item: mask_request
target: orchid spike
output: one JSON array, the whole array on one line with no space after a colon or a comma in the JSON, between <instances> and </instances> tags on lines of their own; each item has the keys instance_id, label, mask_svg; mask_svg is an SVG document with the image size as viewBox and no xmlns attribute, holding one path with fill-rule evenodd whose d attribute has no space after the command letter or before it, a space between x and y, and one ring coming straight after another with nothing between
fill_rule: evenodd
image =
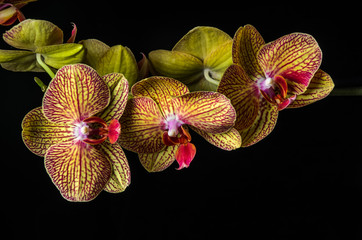
<instances>
[{"instance_id":1,"label":"orchid spike","mask_svg":"<svg viewBox=\"0 0 362 240\"><path fill-rule=\"evenodd\" d=\"M122 74L110 74L100 77L95 70L85 64L66 65L59 70L54 78L50 83L45 93L42 107L35 108L26 115L22 124L23 130L22 134L25 145L34 153L45 158L45 167L53 182L57 187L64 198L70 201L89 201L95 198L103 189L109 192L122 192L130 183L130 172L126 157L121 147L116 142L120 134L121 128L118 120L123 113L126 104L128 93L128 83Z\"/></svg>"}]
</instances>

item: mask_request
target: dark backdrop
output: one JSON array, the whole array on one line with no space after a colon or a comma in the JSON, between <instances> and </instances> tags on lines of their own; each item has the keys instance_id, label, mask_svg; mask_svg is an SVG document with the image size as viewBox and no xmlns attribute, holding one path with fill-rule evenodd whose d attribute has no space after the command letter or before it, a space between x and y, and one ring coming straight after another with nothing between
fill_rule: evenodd
<instances>
[{"instance_id":1,"label":"dark backdrop","mask_svg":"<svg viewBox=\"0 0 362 240\"><path fill-rule=\"evenodd\" d=\"M251 147L229 152L223 151L206 143L202 138L192 133L193 141L197 147L197 155L189 168L176 172L177 163L162 173L150 174L143 169L134 153L126 152L132 172L132 183L124 193L118 194L101 193L94 201L87 203L70 203L63 199L45 171L43 159L31 153L21 141L21 122L26 113L41 104L42 93L33 80L34 75L48 83L48 75L41 73L13 73L0 69L3 96L2 130L2 200L1 214L6 222L4 235L6 239L20 239L21 235L33 239L69 238L90 239L110 238L117 239L335 239L358 239L358 224L361 148L361 97L331 97L301 109L285 110L280 113L276 129L265 139ZM137 1L52 1L40 0L22 8L26 17L48 20L62 28L67 40L72 29L71 22L76 23L78 28L77 40L96 38L110 45L122 44L131 48L138 60L141 52L146 53L156 49L170 49L185 34L194 27L202 25L218 27L232 36L240 25L251 24L257 28L267 42L292 32L307 32L315 37L323 51L322 69L329 73L335 81L336 88L362 85L361 71L360 18L355 10L361 8L361 3L332 3L321 5L311 1L284 4L273 1L252 3L223 1L195 2L166 2L162 3ZM7 45L1 42L1 49L10 49ZM10 28L1 26L1 33Z\"/></svg>"}]
</instances>

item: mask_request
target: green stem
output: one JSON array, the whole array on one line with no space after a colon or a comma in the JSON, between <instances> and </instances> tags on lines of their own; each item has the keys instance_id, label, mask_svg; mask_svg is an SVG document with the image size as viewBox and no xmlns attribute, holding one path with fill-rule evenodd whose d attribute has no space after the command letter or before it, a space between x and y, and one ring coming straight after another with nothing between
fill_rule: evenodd
<instances>
[{"instance_id":1,"label":"green stem","mask_svg":"<svg viewBox=\"0 0 362 240\"><path fill-rule=\"evenodd\" d=\"M352 87L348 88L337 88L333 89L333 90L330 95L333 96L362 96L362 87Z\"/></svg>"},{"instance_id":2,"label":"green stem","mask_svg":"<svg viewBox=\"0 0 362 240\"><path fill-rule=\"evenodd\" d=\"M56 76L55 75L51 69L50 69L48 65L47 65L43 62L41 54L37 53L36 56L37 61L41 67L45 70L52 79Z\"/></svg>"}]
</instances>

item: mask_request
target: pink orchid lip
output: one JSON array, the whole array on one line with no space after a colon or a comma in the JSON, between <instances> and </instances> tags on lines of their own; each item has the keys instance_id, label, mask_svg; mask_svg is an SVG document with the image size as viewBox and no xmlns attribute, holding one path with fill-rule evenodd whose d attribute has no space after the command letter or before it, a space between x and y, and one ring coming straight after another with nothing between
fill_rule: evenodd
<instances>
[{"instance_id":1,"label":"pink orchid lip","mask_svg":"<svg viewBox=\"0 0 362 240\"><path fill-rule=\"evenodd\" d=\"M114 144L117 140L120 134L121 126L118 120L112 119L109 125L102 119L98 117L93 116L86 119L77 124L75 128L74 133L78 139L86 143L91 145L95 145L100 144L105 141L108 137L111 144Z\"/></svg>"}]
</instances>

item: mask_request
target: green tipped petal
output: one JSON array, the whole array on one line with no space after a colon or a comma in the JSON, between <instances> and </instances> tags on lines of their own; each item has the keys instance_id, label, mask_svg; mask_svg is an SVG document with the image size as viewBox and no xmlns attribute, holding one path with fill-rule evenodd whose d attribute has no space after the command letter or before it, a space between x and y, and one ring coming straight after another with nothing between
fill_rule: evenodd
<instances>
[{"instance_id":1,"label":"green tipped petal","mask_svg":"<svg viewBox=\"0 0 362 240\"><path fill-rule=\"evenodd\" d=\"M128 81L130 86L131 86L137 81L138 77L138 68L136 60L133 54L130 49L121 45L117 45L112 47L101 57L96 65L96 69L98 73L102 76L111 73L122 73Z\"/></svg>"},{"instance_id":2,"label":"green tipped petal","mask_svg":"<svg viewBox=\"0 0 362 240\"><path fill-rule=\"evenodd\" d=\"M156 73L163 76L167 76L181 81L186 84L188 84L194 81L198 80L202 77L203 65L201 60L189 54L177 51L156 50L149 53L149 58Z\"/></svg>"},{"instance_id":3,"label":"green tipped petal","mask_svg":"<svg viewBox=\"0 0 362 240\"><path fill-rule=\"evenodd\" d=\"M96 65L99 60L110 48L109 46L102 42L96 39L86 39L88 40L83 40L78 43L82 44L84 47L86 52L85 57L85 63L89 65L94 68L96 68Z\"/></svg>"},{"instance_id":4,"label":"green tipped petal","mask_svg":"<svg viewBox=\"0 0 362 240\"><path fill-rule=\"evenodd\" d=\"M39 47L50 45L59 44L63 43L63 34L62 30L52 23L47 21L41 20L28 19L21 22L17 25L12 28L3 35L4 41L10 45L14 47L19 49L34 50Z\"/></svg>"},{"instance_id":5,"label":"green tipped petal","mask_svg":"<svg viewBox=\"0 0 362 240\"><path fill-rule=\"evenodd\" d=\"M0 50L0 63L3 68L7 70L18 72L26 72L30 71L35 72L42 72L45 70L37 63L35 54L29 51L13 50Z\"/></svg>"},{"instance_id":6,"label":"green tipped petal","mask_svg":"<svg viewBox=\"0 0 362 240\"><path fill-rule=\"evenodd\" d=\"M200 26L201 27L196 27L188 32L174 47L172 50L187 53L192 55L202 60L204 60L208 55L219 47L227 41L231 40L230 36L224 32L214 27Z\"/></svg>"},{"instance_id":7,"label":"green tipped petal","mask_svg":"<svg viewBox=\"0 0 362 240\"><path fill-rule=\"evenodd\" d=\"M85 52L83 46L84 45L73 43L65 43L67 44L62 44L46 46L38 48L37 48L35 52L41 54L44 58L44 62L48 65L54 68L58 69L66 65L78 63L81 63L83 60Z\"/></svg>"}]
</instances>

